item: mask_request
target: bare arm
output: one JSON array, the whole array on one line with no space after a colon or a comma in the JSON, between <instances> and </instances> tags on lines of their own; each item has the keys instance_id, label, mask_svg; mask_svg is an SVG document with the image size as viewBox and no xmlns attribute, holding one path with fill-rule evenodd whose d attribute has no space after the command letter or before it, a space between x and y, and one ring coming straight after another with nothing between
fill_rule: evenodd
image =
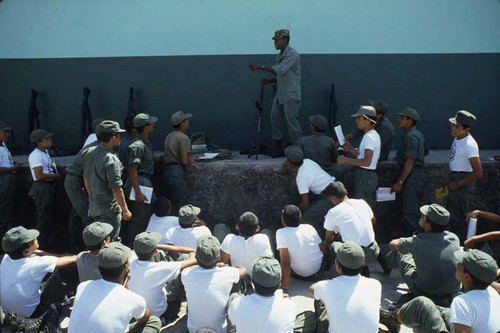
<instances>
[{"instance_id":1,"label":"bare arm","mask_svg":"<svg viewBox=\"0 0 500 333\"><path fill-rule=\"evenodd\" d=\"M336 237L335 238L335 234L334 231L326 230L325 241L330 244L334 241Z\"/></svg>"},{"instance_id":2,"label":"bare arm","mask_svg":"<svg viewBox=\"0 0 500 333\"><path fill-rule=\"evenodd\" d=\"M130 182L135 191L136 199L135 201L139 203L143 203L148 201L148 200L142 193L140 189L138 175L138 170L137 172L138 164L136 163L132 163L134 164L130 164L128 170Z\"/></svg>"},{"instance_id":3,"label":"bare arm","mask_svg":"<svg viewBox=\"0 0 500 333\"><path fill-rule=\"evenodd\" d=\"M146 307L146 309L143 317L138 319L136 319L137 323L139 324L143 324L147 322L149 320L150 316L150 311L149 307Z\"/></svg>"},{"instance_id":4,"label":"bare arm","mask_svg":"<svg viewBox=\"0 0 500 333\"><path fill-rule=\"evenodd\" d=\"M304 211L309 207L309 194L307 193L303 194L300 194L301 201L298 207L302 213Z\"/></svg>"},{"instance_id":5,"label":"bare arm","mask_svg":"<svg viewBox=\"0 0 500 333\"><path fill-rule=\"evenodd\" d=\"M182 270L188 267L193 266L198 264L198 263L195 257L195 253L193 252L191 252L188 259L181 261L181 270Z\"/></svg>"},{"instance_id":6,"label":"bare arm","mask_svg":"<svg viewBox=\"0 0 500 333\"><path fill-rule=\"evenodd\" d=\"M238 269L239 273L239 275L240 279L246 276L247 275L247 271L245 267L239 265L235 266L234 267Z\"/></svg>"},{"instance_id":7,"label":"bare arm","mask_svg":"<svg viewBox=\"0 0 500 333\"><path fill-rule=\"evenodd\" d=\"M132 216L130 210L129 212L128 207L126 203L125 198L123 191L121 187L116 187L118 188L112 188L113 197L121 208L122 210L122 214L123 220L128 221L130 220Z\"/></svg>"},{"instance_id":8,"label":"bare arm","mask_svg":"<svg viewBox=\"0 0 500 333\"><path fill-rule=\"evenodd\" d=\"M364 159L359 159L349 158L344 156L340 156L337 160L338 165L339 164L343 164L345 163L360 167L363 166L369 166L371 163L373 155L373 150L369 149L365 149Z\"/></svg>"},{"instance_id":9,"label":"bare arm","mask_svg":"<svg viewBox=\"0 0 500 333\"><path fill-rule=\"evenodd\" d=\"M467 184L475 181L483 177L483 175L482 166L478 157L473 157L469 159L469 161L473 170L471 174L466 177L455 182L455 181L450 182L448 186L450 190L454 191L461 187L465 186Z\"/></svg>"},{"instance_id":10,"label":"bare arm","mask_svg":"<svg viewBox=\"0 0 500 333\"><path fill-rule=\"evenodd\" d=\"M396 239L391 241L389 244L389 249L392 251L398 251L398 245L402 238L398 239Z\"/></svg>"},{"instance_id":11,"label":"bare arm","mask_svg":"<svg viewBox=\"0 0 500 333\"><path fill-rule=\"evenodd\" d=\"M188 153L189 152L181 152L181 161L182 165L186 166L193 163L199 159L202 155L199 155L190 157Z\"/></svg>"},{"instance_id":12,"label":"bare arm","mask_svg":"<svg viewBox=\"0 0 500 333\"><path fill-rule=\"evenodd\" d=\"M221 261L226 264L230 263L229 262L230 256L231 255L221 250L220 252L221 254Z\"/></svg>"},{"instance_id":13,"label":"bare arm","mask_svg":"<svg viewBox=\"0 0 500 333\"><path fill-rule=\"evenodd\" d=\"M285 290L287 290L289 286L291 273L291 263L288 249L286 248L281 248L279 249L278 250L280 255L280 259L282 272L281 287Z\"/></svg>"},{"instance_id":14,"label":"bare arm","mask_svg":"<svg viewBox=\"0 0 500 333\"><path fill-rule=\"evenodd\" d=\"M490 232L483 234L474 236L465 241L464 246L465 249L474 248L476 244L476 243L480 243L500 240L500 231L493 231L495 232Z\"/></svg>"},{"instance_id":15,"label":"bare arm","mask_svg":"<svg viewBox=\"0 0 500 333\"><path fill-rule=\"evenodd\" d=\"M413 168L415 162L415 158L406 158L404 166L398 180L402 183L407 179L411 172ZM402 188L402 184L397 183L392 186L391 191L392 192L400 192Z\"/></svg>"},{"instance_id":16,"label":"bare arm","mask_svg":"<svg viewBox=\"0 0 500 333\"><path fill-rule=\"evenodd\" d=\"M316 286L316 283L312 284L309 288L309 290L310 294L314 296L314 290Z\"/></svg>"},{"instance_id":17,"label":"bare arm","mask_svg":"<svg viewBox=\"0 0 500 333\"><path fill-rule=\"evenodd\" d=\"M468 221L471 217L475 215L484 219L486 219L493 222L498 223L500 224L500 215L498 215L494 213L477 210L475 210L473 211L468 213L466 218L467 220Z\"/></svg>"},{"instance_id":18,"label":"bare arm","mask_svg":"<svg viewBox=\"0 0 500 333\"><path fill-rule=\"evenodd\" d=\"M467 326L462 324L454 323L454 332L457 333L471 333L471 327Z\"/></svg>"},{"instance_id":19,"label":"bare arm","mask_svg":"<svg viewBox=\"0 0 500 333\"><path fill-rule=\"evenodd\" d=\"M9 173L15 171L20 167L20 163L18 162L14 162L14 166L12 167L0 167L0 174L4 174Z\"/></svg>"},{"instance_id":20,"label":"bare arm","mask_svg":"<svg viewBox=\"0 0 500 333\"><path fill-rule=\"evenodd\" d=\"M62 177L58 174L47 174L43 173L43 168L42 166L38 166L33 168L37 181L41 181L41 182L53 179L59 179Z\"/></svg>"},{"instance_id":21,"label":"bare arm","mask_svg":"<svg viewBox=\"0 0 500 333\"><path fill-rule=\"evenodd\" d=\"M88 181L86 177L83 175L84 186L86 190L89 197L90 199L90 194L91 194Z\"/></svg>"},{"instance_id":22,"label":"bare arm","mask_svg":"<svg viewBox=\"0 0 500 333\"><path fill-rule=\"evenodd\" d=\"M194 253L195 251L196 250L188 247L169 245L161 244L157 244L157 248L164 251L173 252L190 253Z\"/></svg>"},{"instance_id":23,"label":"bare arm","mask_svg":"<svg viewBox=\"0 0 500 333\"><path fill-rule=\"evenodd\" d=\"M69 267L76 266L76 256L65 256L63 257L59 257L57 258L56 269Z\"/></svg>"}]
</instances>

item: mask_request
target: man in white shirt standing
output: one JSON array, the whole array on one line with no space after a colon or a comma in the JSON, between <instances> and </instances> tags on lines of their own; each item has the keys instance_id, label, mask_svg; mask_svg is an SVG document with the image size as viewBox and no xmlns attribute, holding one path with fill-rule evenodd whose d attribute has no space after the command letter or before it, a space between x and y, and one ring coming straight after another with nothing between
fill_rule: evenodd
<instances>
[{"instance_id":1,"label":"man in white shirt standing","mask_svg":"<svg viewBox=\"0 0 500 333\"><path fill-rule=\"evenodd\" d=\"M457 112L456 116L449 119L451 127L451 135L455 138L452 144L451 151L451 155L449 160L450 174L448 181L448 187L449 191L447 204L447 208L450 213L450 231L456 234L462 243L466 240L466 214L470 211L469 204L469 198L474 189L475 181L481 178L483 175L481 163L479 157L479 149L477 143L469 132L476 119L474 115L467 111L463 110Z\"/></svg>"},{"instance_id":2,"label":"man in white shirt standing","mask_svg":"<svg viewBox=\"0 0 500 333\"><path fill-rule=\"evenodd\" d=\"M107 245L99 252L98 259L99 270L104 279L83 282L78 287L76 295L68 329L69 333L107 332L112 333L123 333L128 327L128 332L140 332L155 333L160 331L161 325L160 319L150 315L150 310L146 305L144 298L126 288L129 277L129 260L132 250L118 242L112 242ZM129 324L132 319L136 319L133 323Z\"/></svg>"},{"instance_id":3,"label":"man in white shirt standing","mask_svg":"<svg viewBox=\"0 0 500 333\"><path fill-rule=\"evenodd\" d=\"M167 244L192 248L195 249L197 244L197 239L204 235L211 235L211 231L205 225L204 221L197 217L202 210L198 207L189 204L179 208L179 226L171 228L166 232L165 236ZM176 259L175 254L173 259Z\"/></svg>"},{"instance_id":4,"label":"man in white shirt standing","mask_svg":"<svg viewBox=\"0 0 500 333\"><path fill-rule=\"evenodd\" d=\"M360 275L365 260L363 251L360 246L351 241L347 241L338 249L335 265L337 271L340 276L332 279L318 282L314 284L310 287L310 291L316 300L315 305L316 314L318 318L318 327L323 327L328 325L330 333L345 332L361 332L374 333L378 332L379 313L382 288L380 282L374 279L364 277Z\"/></svg>"},{"instance_id":5,"label":"man in white shirt standing","mask_svg":"<svg viewBox=\"0 0 500 333\"><path fill-rule=\"evenodd\" d=\"M337 164L350 164L355 166L354 177L354 190L353 197L359 199L364 199L372 208L375 193L378 182L376 171L378 160L380 155L381 143L380 136L374 128L377 119L375 107L369 106L360 106L358 112L350 116L356 118L356 122L358 129L363 131L364 134L358 150L354 149L348 140L342 147L347 151L358 158L349 158L341 155L337 160Z\"/></svg>"},{"instance_id":6,"label":"man in white shirt standing","mask_svg":"<svg viewBox=\"0 0 500 333\"><path fill-rule=\"evenodd\" d=\"M4 235L7 230L14 226L14 201L16 190L16 178L15 174L20 166L19 162L14 162L11 154L6 145L6 143L9 139L10 136L9 131L13 129L4 122L0 120L0 213L0 238Z\"/></svg>"},{"instance_id":7,"label":"man in white shirt standing","mask_svg":"<svg viewBox=\"0 0 500 333\"><path fill-rule=\"evenodd\" d=\"M315 162L309 159L304 159L304 155L302 150L298 145L293 145L285 148L285 154L287 158L285 165L291 172L296 174L296 182L301 201L298 207L302 213L302 223L312 224L322 239L324 236L324 230L322 226L325 214L333 205L327 195L321 194L328 184L335 180L335 177L330 175L325 171Z\"/></svg>"},{"instance_id":8,"label":"man in white shirt standing","mask_svg":"<svg viewBox=\"0 0 500 333\"><path fill-rule=\"evenodd\" d=\"M60 173L58 175L56 164L51 158L48 152L48 148L52 147L52 134L43 129L36 129L30 135L30 140L36 147L29 156L29 162L33 183L29 192L29 196L33 199L37 213L37 229L40 233L40 243L43 248L47 248L52 237L51 232L51 225L54 221L55 195L55 180L61 179Z\"/></svg>"}]
</instances>

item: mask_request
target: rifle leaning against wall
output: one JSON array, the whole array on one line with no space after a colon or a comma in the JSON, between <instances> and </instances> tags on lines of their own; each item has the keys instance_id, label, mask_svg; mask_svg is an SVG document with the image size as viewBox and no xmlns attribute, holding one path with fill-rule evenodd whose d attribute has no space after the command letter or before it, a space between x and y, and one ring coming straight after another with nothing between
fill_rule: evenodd
<instances>
[{"instance_id":1,"label":"rifle leaning against wall","mask_svg":"<svg viewBox=\"0 0 500 333\"><path fill-rule=\"evenodd\" d=\"M93 132L92 123L92 116L88 100L91 91L88 87L84 87L83 92L83 98L81 112L81 137L80 146L82 146L89 135Z\"/></svg>"}]
</instances>

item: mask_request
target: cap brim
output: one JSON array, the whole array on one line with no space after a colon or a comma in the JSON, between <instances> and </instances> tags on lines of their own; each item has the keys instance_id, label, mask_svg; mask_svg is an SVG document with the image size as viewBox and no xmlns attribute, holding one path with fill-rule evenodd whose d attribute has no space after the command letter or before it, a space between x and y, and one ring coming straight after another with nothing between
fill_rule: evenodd
<instances>
[{"instance_id":1,"label":"cap brim","mask_svg":"<svg viewBox=\"0 0 500 333\"><path fill-rule=\"evenodd\" d=\"M454 118L449 118L449 122L456 125L457 123L456 117L452 117Z\"/></svg>"},{"instance_id":2,"label":"cap brim","mask_svg":"<svg viewBox=\"0 0 500 333\"><path fill-rule=\"evenodd\" d=\"M156 232L151 232L150 235L156 243L157 245L158 243L162 238L162 235L160 233Z\"/></svg>"},{"instance_id":3,"label":"cap brim","mask_svg":"<svg viewBox=\"0 0 500 333\"><path fill-rule=\"evenodd\" d=\"M190 113L186 113L184 116L184 120L192 117L192 114Z\"/></svg>"},{"instance_id":4,"label":"cap brim","mask_svg":"<svg viewBox=\"0 0 500 333\"><path fill-rule=\"evenodd\" d=\"M158 121L158 117L151 116L150 122L153 123L157 122Z\"/></svg>"},{"instance_id":5,"label":"cap brim","mask_svg":"<svg viewBox=\"0 0 500 333\"><path fill-rule=\"evenodd\" d=\"M26 242L28 242L32 241L38 237L40 233L38 230L34 229L29 229L27 230L28 234L28 239L27 237Z\"/></svg>"},{"instance_id":6,"label":"cap brim","mask_svg":"<svg viewBox=\"0 0 500 333\"><path fill-rule=\"evenodd\" d=\"M462 250L458 250L454 252L454 256L458 261L459 263L463 263L463 260L467 253L468 252L466 252Z\"/></svg>"},{"instance_id":7,"label":"cap brim","mask_svg":"<svg viewBox=\"0 0 500 333\"><path fill-rule=\"evenodd\" d=\"M115 133L125 133L126 131L127 130L121 129L120 129Z\"/></svg>"},{"instance_id":8,"label":"cap brim","mask_svg":"<svg viewBox=\"0 0 500 333\"><path fill-rule=\"evenodd\" d=\"M43 139L47 139L52 137L53 135L53 133L47 133L44 137Z\"/></svg>"},{"instance_id":9,"label":"cap brim","mask_svg":"<svg viewBox=\"0 0 500 333\"><path fill-rule=\"evenodd\" d=\"M351 117L356 118L359 116L362 116L364 114L357 112L356 113L351 115Z\"/></svg>"},{"instance_id":10,"label":"cap brim","mask_svg":"<svg viewBox=\"0 0 500 333\"><path fill-rule=\"evenodd\" d=\"M110 235L113 230L113 226L111 224L105 223L104 222L103 228L104 226L104 230L106 234L106 236Z\"/></svg>"},{"instance_id":11,"label":"cap brim","mask_svg":"<svg viewBox=\"0 0 500 333\"><path fill-rule=\"evenodd\" d=\"M430 205L425 205L421 207L419 208L421 209L419 209L422 214L427 216L427 213L428 215Z\"/></svg>"},{"instance_id":12,"label":"cap brim","mask_svg":"<svg viewBox=\"0 0 500 333\"><path fill-rule=\"evenodd\" d=\"M193 211L196 216L198 216L201 211L201 209L199 207L193 206Z\"/></svg>"}]
</instances>

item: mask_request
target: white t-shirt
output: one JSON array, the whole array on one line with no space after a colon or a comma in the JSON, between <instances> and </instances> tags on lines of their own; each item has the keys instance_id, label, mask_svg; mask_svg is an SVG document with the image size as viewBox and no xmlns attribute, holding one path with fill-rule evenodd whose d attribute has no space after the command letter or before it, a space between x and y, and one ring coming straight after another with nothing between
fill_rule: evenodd
<instances>
[{"instance_id":1,"label":"white t-shirt","mask_svg":"<svg viewBox=\"0 0 500 333\"><path fill-rule=\"evenodd\" d=\"M243 237L232 234L228 234L222 243L220 249L230 255L231 265L234 266L240 265L246 268L248 274L251 276L253 265L253 261L258 258L264 256L273 256L268 236L261 234L256 234L246 239Z\"/></svg>"},{"instance_id":2,"label":"white t-shirt","mask_svg":"<svg viewBox=\"0 0 500 333\"><path fill-rule=\"evenodd\" d=\"M455 297L451 305L451 323L456 323L471 327L471 333L496 332L500 331L500 296L493 288L489 287L485 290L473 290L459 296Z\"/></svg>"},{"instance_id":3,"label":"white t-shirt","mask_svg":"<svg viewBox=\"0 0 500 333\"><path fill-rule=\"evenodd\" d=\"M30 317L40 302L40 290L41 283L46 274L54 272L58 258L51 256L37 256L13 260L7 255L5 255L0 265L0 302L5 313L13 311L16 314L25 317Z\"/></svg>"},{"instance_id":4,"label":"white t-shirt","mask_svg":"<svg viewBox=\"0 0 500 333\"><path fill-rule=\"evenodd\" d=\"M173 216L169 216L159 217L153 214L150 219L146 231L149 232L157 232L163 236L159 243L160 244L167 244L165 235L167 231L171 228L175 227L179 227L178 217Z\"/></svg>"},{"instance_id":5,"label":"white t-shirt","mask_svg":"<svg viewBox=\"0 0 500 333\"><path fill-rule=\"evenodd\" d=\"M469 133L465 138L458 140L455 138L452 144L451 150L451 154L449 160L449 166L451 171L460 172L472 172L473 170L471 165L469 159L475 157L479 157L479 151L478 144Z\"/></svg>"},{"instance_id":6,"label":"white t-shirt","mask_svg":"<svg viewBox=\"0 0 500 333\"><path fill-rule=\"evenodd\" d=\"M0 146L0 167L12 167L14 166L14 162L12 158L12 156L10 152L6 146L5 142L1 142L3 143Z\"/></svg>"},{"instance_id":7,"label":"white t-shirt","mask_svg":"<svg viewBox=\"0 0 500 333\"><path fill-rule=\"evenodd\" d=\"M310 224L302 224L297 227L287 227L277 230L276 235L277 249L282 249L287 248L289 253L292 270L297 274L303 277L308 277L318 272L321 266L323 255L319 246L321 240L316 230Z\"/></svg>"},{"instance_id":8,"label":"white t-shirt","mask_svg":"<svg viewBox=\"0 0 500 333\"><path fill-rule=\"evenodd\" d=\"M315 194L320 194L326 187L329 184L335 180L335 177L331 176L325 171L315 162L309 159L304 159L302 164L299 169L297 173L296 179L296 183L298 188L299 194L305 194L311 192Z\"/></svg>"},{"instance_id":9,"label":"white t-shirt","mask_svg":"<svg viewBox=\"0 0 500 333\"><path fill-rule=\"evenodd\" d=\"M233 284L239 281L239 272L237 268L227 266L225 267L217 267L210 269L204 269L198 266L185 268L181 275L181 279L185 289L188 307L188 319L187 324L189 332L193 333L197 329L203 327L208 327L213 329L220 333L226 332L226 327L225 308L228 301Z\"/></svg>"},{"instance_id":10,"label":"white t-shirt","mask_svg":"<svg viewBox=\"0 0 500 333\"><path fill-rule=\"evenodd\" d=\"M173 280L180 274L181 266L181 262L156 262L135 260L130 263L130 279L128 283L130 289L145 299L147 305L150 309L152 315L161 316L167 309L167 292L164 285L169 281Z\"/></svg>"},{"instance_id":11,"label":"white t-shirt","mask_svg":"<svg viewBox=\"0 0 500 333\"><path fill-rule=\"evenodd\" d=\"M182 246L191 248L196 250L197 244L197 239L204 235L211 235L210 230L205 226L200 226L192 228L188 228L184 229L180 226L178 227L170 228L165 234L167 244L172 244L176 246Z\"/></svg>"},{"instance_id":12,"label":"white t-shirt","mask_svg":"<svg viewBox=\"0 0 500 333\"><path fill-rule=\"evenodd\" d=\"M380 154L381 144L381 140L379 134L373 129L364 134L362 140L358 149L357 159L363 159L365 156L365 150L368 149L373 151L372 159L370 165L366 167L367 166L361 166L361 168L372 170L375 170L377 165Z\"/></svg>"},{"instance_id":13,"label":"white t-shirt","mask_svg":"<svg viewBox=\"0 0 500 333\"><path fill-rule=\"evenodd\" d=\"M342 275L338 277L328 280L318 282L315 287L314 294L315 299L321 299L325 304L329 320L329 333L351 332L378 333L379 313L382 287L379 281L361 276L348 276Z\"/></svg>"},{"instance_id":14,"label":"white t-shirt","mask_svg":"<svg viewBox=\"0 0 500 333\"><path fill-rule=\"evenodd\" d=\"M325 217L324 228L329 231L333 231L340 234L344 242L350 240L361 246L366 247L373 242L375 238L372 221L373 216L373 212L368 204L362 199L349 199L346 201L341 203L330 209Z\"/></svg>"},{"instance_id":15,"label":"white t-shirt","mask_svg":"<svg viewBox=\"0 0 500 333\"><path fill-rule=\"evenodd\" d=\"M92 332L123 333L127 328L129 323L132 318L139 319L144 316L146 309L146 303L144 298L129 290L119 284L99 279L101 280L87 281L79 284L76 294L68 328L68 333L87 333Z\"/></svg>"},{"instance_id":16,"label":"white t-shirt","mask_svg":"<svg viewBox=\"0 0 500 333\"><path fill-rule=\"evenodd\" d=\"M36 167L42 166L43 170L43 173L48 174L55 174L57 171L55 162L51 158L47 150L45 153L37 148L35 148L29 156L29 164L33 180L35 181L37 180L33 169Z\"/></svg>"},{"instance_id":17,"label":"white t-shirt","mask_svg":"<svg viewBox=\"0 0 500 333\"><path fill-rule=\"evenodd\" d=\"M84 147L96 141L97 141L97 137L95 133L91 133L87 138L83 146Z\"/></svg>"},{"instance_id":18,"label":"white t-shirt","mask_svg":"<svg viewBox=\"0 0 500 333\"><path fill-rule=\"evenodd\" d=\"M290 298L283 298L282 290L277 290L274 296L270 297L266 297L255 294L239 297L232 301L228 311L228 315L233 325L235 325L238 333L276 332L277 333L292 333L297 309L296 305Z\"/></svg>"}]
</instances>

